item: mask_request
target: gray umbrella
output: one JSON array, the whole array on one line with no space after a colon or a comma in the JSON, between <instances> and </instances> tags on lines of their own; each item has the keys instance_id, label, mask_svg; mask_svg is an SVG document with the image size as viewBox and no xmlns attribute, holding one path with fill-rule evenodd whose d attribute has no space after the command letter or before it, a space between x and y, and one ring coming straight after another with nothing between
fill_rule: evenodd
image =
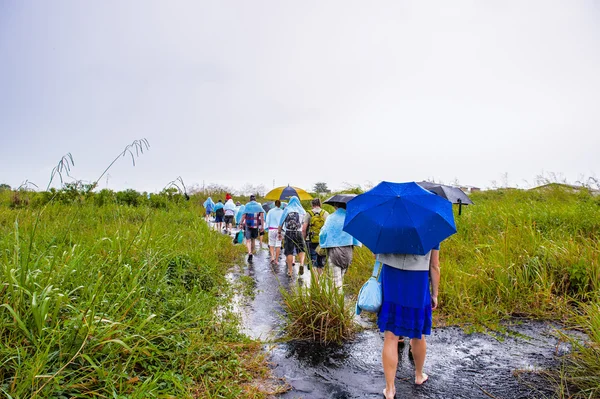
<instances>
[{"instance_id":1,"label":"gray umbrella","mask_svg":"<svg viewBox=\"0 0 600 399\"><path fill-rule=\"evenodd\" d=\"M324 201L324 204L328 204L340 208L346 209L346 204L352 199L356 197L356 194L337 194Z\"/></svg>"},{"instance_id":2,"label":"gray umbrella","mask_svg":"<svg viewBox=\"0 0 600 399\"><path fill-rule=\"evenodd\" d=\"M265 213L269 213L267 212L274 208L275 208L275 203L274 201L270 201L262 204L262 208L264 209ZM285 202L281 201L281 209L283 209L287 206L287 202Z\"/></svg>"},{"instance_id":3,"label":"gray umbrella","mask_svg":"<svg viewBox=\"0 0 600 399\"><path fill-rule=\"evenodd\" d=\"M472 201L460 188L441 184L437 184L428 182L420 182L416 184L418 184L422 187L442 197L447 199L454 204L459 204L459 216L462 211L462 205L467 205L474 204Z\"/></svg>"}]
</instances>

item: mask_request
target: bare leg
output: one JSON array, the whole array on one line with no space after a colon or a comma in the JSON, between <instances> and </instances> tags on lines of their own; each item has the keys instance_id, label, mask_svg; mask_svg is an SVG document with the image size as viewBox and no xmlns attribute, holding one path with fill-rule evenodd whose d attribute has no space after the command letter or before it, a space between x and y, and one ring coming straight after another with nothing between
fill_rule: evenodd
<instances>
[{"instance_id":1,"label":"bare leg","mask_svg":"<svg viewBox=\"0 0 600 399\"><path fill-rule=\"evenodd\" d=\"M248 252L248 254L252 254L253 240L254 239L250 239L252 238L246 240L246 244Z\"/></svg>"},{"instance_id":2,"label":"bare leg","mask_svg":"<svg viewBox=\"0 0 600 399\"><path fill-rule=\"evenodd\" d=\"M390 399L394 397L396 391L395 388L395 383L398 361L398 337L389 331L385 331L384 336L384 343L382 353L382 361L386 383L386 387L384 392L386 399Z\"/></svg>"},{"instance_id":3,"label":"bare leg","mask_svg":"<svg viewBox=\"0 0 600 399\"><path fill-rule=\"evenodd\" d=\"M347 269L343 269L330 263L331 268L332 272L333 280L334 287L340 290L344 289L343 288L343 277Z\"/></svg>"},{"instance_id":4,"label":"bare leg","mask_svg":"<svg viewBox=\"0 0 600 399\"><path fill-rule=\"evenodd\" d=\"M303 265L304 265L305 257L305 252L300 252L299 256L298 256L300 264Z\"/></svg>"},{"instance_id":5,"label":"bare leg","mask_svg":"<svg viewBox=\"0 0 600 399\"><path fill-rule=\"evenodd\" d=\"M293 255L287 255L286 260L287 265L288 269L288 275L290 275L291 276L293 272Z\"/></svg>"},{"instance_id":6,"label":"bare leg","mask_svg":"<svg viewBox=\"0 0 600 399\"><path fill-rule=\"evenodd\" d=\"M423 367L425 362L426 354L426 341L424 336L420 339L411 339L410 342L415 365L415 382L418 386L425 382L428 378L427 374L423 373Z\"/></svg>"},{"instance_id":7,"label":"bare leg","mask_svg":"<svg viewBox=\"0 0 600 399\"><path fill-rule=\"evenodd\" d=\"M275 262L278 262L280 254L281 248L282 247L276 247L275 250L275 259L274 257Z\"/></svg>"},{"instance_id":8,"label":"bare leg","mask_svg":"<svg viewBox=\"0 0 600 399\"><path fill-rule=\"evenodd\" d=\"M271 262L273 262L275 258L275 248L273 246L269 246L269 250L270 254Z\"/></svg>"}]
</instances>

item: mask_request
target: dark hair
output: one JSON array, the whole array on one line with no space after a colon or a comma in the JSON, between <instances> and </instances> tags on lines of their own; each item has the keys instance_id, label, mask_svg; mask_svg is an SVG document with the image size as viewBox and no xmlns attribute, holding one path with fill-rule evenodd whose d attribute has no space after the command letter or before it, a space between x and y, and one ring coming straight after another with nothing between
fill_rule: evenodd
<instances>
[{"instance_id":1,"label":"dark hair","mask_svg":"<svg viewBox=\"0 0 600 399\"><path fill-rule=\"evenodd\" d=\"M256 200L256 196L253 194L251 195L250 196L250 201Z\"/></svg>"},{"instance_id":2,"label":"dark hair","mask_svg":"<svg viewBox=\"0 0 600 399\"><path fill-rule=\"evenodd\" d=\"M281 205L281 201L279 200L275 200L275 205L276 207L280 207Z\"/></svg>"},{"instance_id":3,"label":"dark hair","mask_svg":"<svg viewBox=\"0 0 600 399\"><path fill-rule=\"evenodd\" d=\"M311 203L312 203L312 206L319 206L320 208L321 204L321 200L318 198L314 198L316 199L313 199Z\"/></svg>"}]
</instances>

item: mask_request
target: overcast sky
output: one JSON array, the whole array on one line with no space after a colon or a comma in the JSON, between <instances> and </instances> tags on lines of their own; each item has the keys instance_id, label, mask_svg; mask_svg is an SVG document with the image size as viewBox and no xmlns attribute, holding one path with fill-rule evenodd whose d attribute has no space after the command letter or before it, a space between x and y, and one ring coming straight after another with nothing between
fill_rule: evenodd
<instances>
[{"instance_id":1,"label":"overcast sky","mask_svg":"<svg viewBox=\"0 0 600 399\"><path fill-rule=\"evenodd\" d=\"M319 180L336 189L346 183L433 179L484 187L502 181L506 172L510 184L524 186L544 172L560 173L570 181L600 173L600 1L584 1L346 1L34 1L0 0L0 182L17 186L27 179L45 188L52 168L65 153L72 153L75 163L72 174L76 178L93 182L116 155L135 139L146 138L152 147L132 165L130 159L121 159L109 173L108 188L157 191L180 175L188 185L216 183L239 188L245 184L272 186L291 184L310 189Z\"/></svg>"}]
</instances>

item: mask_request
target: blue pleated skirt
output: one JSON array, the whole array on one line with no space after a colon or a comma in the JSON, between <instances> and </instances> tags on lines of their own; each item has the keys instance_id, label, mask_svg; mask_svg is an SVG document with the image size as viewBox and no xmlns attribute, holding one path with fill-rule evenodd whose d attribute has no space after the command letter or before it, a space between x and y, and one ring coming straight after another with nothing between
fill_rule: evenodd
<instances>
[{"instance_id":1,"label":"blue pleated skirt","mask_svg":"<svg viewBox=\"0 0 600 399\"><path fill-rule=\"evenodd\" d=\"M409 271L397 269L384 264L381 273L381 281L383 296L383 302L378 317L378 325L381 332L389 331L398 336L420 339L423 334L430 335L432 324L431 298L429 284L429 271Z\"/></svg>"}]
</instances>

